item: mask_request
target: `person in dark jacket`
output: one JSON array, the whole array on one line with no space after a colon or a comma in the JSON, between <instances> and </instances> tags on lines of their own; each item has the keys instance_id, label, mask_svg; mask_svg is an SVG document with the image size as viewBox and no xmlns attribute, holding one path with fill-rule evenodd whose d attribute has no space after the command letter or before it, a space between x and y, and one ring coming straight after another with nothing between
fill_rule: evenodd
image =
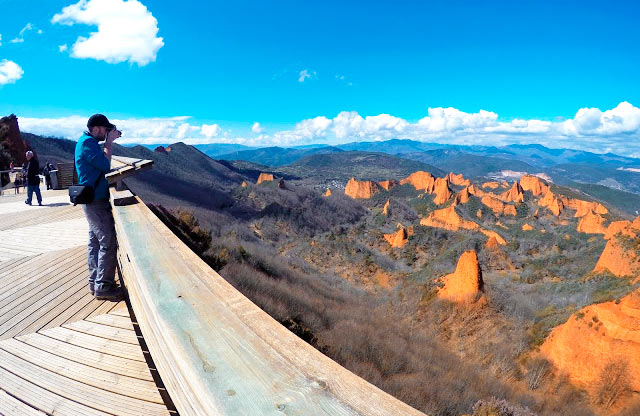
<instances>
[{"instance_id":1,"label":"person in dark jacket","mask_svg":"<svg viewBox=\"0 0 640 416\"><path fill-rule=\"evenodd\" d=\"M51 174L50 173L52 169L51 165L50 163L46 163L43 173L44 173L46 185L46 189L48 190L52 188L51 178Z\"/></svg>"},{"instance_id":2,"label":"person in dark jacket","mask_svg":"<svg viewBox=\"0 0 640 416\"><path fill-rule=\"evenodd\" d=\"M95 114L89 118L87 125L88 130L78 140L75 150L75 163L78 176L78 184L94 187L94 202L82 205L89 227L88 259L89 279L89 291L99 300L118 301L123 299L124 291L115 283L115 275L117 260L117 248L116 231L109 196L108 183L104 175L110 170L113 141L121 136L115 125L108 121L107 117L101 114ZM101 141L105 141L104 150L99 146Z\"/></svg>"},{"instance_id":3,"label":"person in dark jacket","mask_svg":"<svg viewBox=\"0 0 640 416\"><path fill-rule=\"evenodd\" d=\"M34 191L36 195L38 203L41 207L42 203L42 199L39 186L40 185L39 168L39 163L37 158L31 150L26 153L26 158L28 163L27 168L27 198L24 202L28 205L32 205L32 198Z\"/></svg>"}]
</instances>

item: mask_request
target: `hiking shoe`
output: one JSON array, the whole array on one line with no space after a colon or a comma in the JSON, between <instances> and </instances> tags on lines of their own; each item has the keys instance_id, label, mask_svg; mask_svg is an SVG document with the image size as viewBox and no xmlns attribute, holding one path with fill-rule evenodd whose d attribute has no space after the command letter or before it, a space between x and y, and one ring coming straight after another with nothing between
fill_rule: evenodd
<instances>
[{"instance_id":1,"label":"hiking shoe","mask_svg":"<svg viewBox=\"0 0 640 416\"><path fill-rule=\"evenodd\" d=\"M32 204L25 200L25 204L30 205L31 207Z\"/></svg>"},{"instance_id":2,"label":"hiking shoe","mask_svg":"<svg viewBox=\"0 0 640 416\"><path fill-rule=\"evenodd\" d=\"M89 289L91 293L91 294L95 296L95 284L93 283L89 283Z\"/></svg>"},{"instance_id":3,"label":"hiking shoe","mask_svg":"<svg viewBox=\"0 0 640 416\"><path fill-rule=\"evenodd\" d=\"M120 301L124 299L124 293L121 287L114 287L101 292L95 291L95 298L98 300L105 300L109 301L116 302Z\"/></svg>"}]
</instances>

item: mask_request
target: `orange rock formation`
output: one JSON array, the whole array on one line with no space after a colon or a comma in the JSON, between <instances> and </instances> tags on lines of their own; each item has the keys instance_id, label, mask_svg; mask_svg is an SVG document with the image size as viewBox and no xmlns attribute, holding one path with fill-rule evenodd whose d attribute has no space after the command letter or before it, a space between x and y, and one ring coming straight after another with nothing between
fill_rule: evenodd
<instances>
[{"instance_id":1,"label":"orange rock formation","mask_svg":"<svg viewBox=\"0 0 640 416\"><path fill-rule=\"evenodd\" d=\"M455 204L466 204L469 200L471 195L468 187L465 187L464 189L457 193L455 200Z\"/></svg>"},{"instance_id":2,"label":"orange rock formation","mask_svg":"<svg viewBox=\"0 0 640 416\"><path fill-rule=\"evenodd\" d=\"M399 248L405 245L408 241L408 234L407 230L403 227L394 233L388 234L384 234L385 240L393 247Z\"/></svg>"},{"instance_id":3,"label":"orange rock formation","mask_svg":"<svg viewBox=\"0 0 640 416\"><path fill-rule=\"evenodd\" d=\"M259 178L258 176L257 184L261 184L261 183L274 180L274 178L273 174L265 173L260 173Z\"/></svg>"},{"instance_id":4,"label":"orange rock formation","mask_svg":"<svg viewBox=\"0 0 640 416\"><path fill-rule=\"evenodd\" d=\"M553 192L549 191L544 195L544 197L539 200L539 205L543 207L547 207L554 215L559 216L564 209L564 204L561 199L557 198Z\"/></svg>"},{"instance_id":5,"label":"orange rock formation","mask_svg":"<svg viewBox=\"0 0 640 416\"><path fill-rule=\"evenodd\" d=\"M452 184L454 185L467 187L471 185L471 182L467 179L464 178L462 174L458 174L456 175L451 172L444 178L446 179Z\"/></svg>"},{"instance_id":6,"label":"orange rock formation","mask_svg":"<svg viewBox=\"0 0 640 416\"><path fill-rule=\"evenodd\" d=\"M597 214L604 215L608 214L608 209L601 204L596 202L591 202L577 199L573 198L565 198L564 203L565 206L573 210L576 210L574 217L578 218L583 217L592 211Z\"/></svg>"},{"instance_id":7,"label":"orange rock formation","mask_svg":"<svg viewBox=\"0 0 640 416\"><path fill-rule=\"evenodd\" d=\"M522 226L522 230L525 231L530 231L534 229L530 224L526 223Z\"/></svg>"},{"instance_id":8,"label":"orange rock formation","mask_svg":"<svg viewBox=\"0 0 640 416\"><path fill-rule=\"evenodd\" d=\"M458 262L455 272L441 278L444 285L438 292L438 297L456 302L470 302L475 300L476 296L483 291L483 279L476 252L472 250L463 253Z\"/></svg>"},{"instance_id":9,"label":"orange rock formation","mask_svg":"<svg viewBox=\"0 0 640 416\"><path fill-rule=\"evenodd\" d=\"M244 188L248 186L246 182L244 180L241 184L242 185L240 186Z\"/></svg>"},{"instance_id":10,"label":"orange rock formation","mask_svg":"<svg viewBox=\"0 0 640 416\"><path fill-rule=\"evenodd\" d=\"M621 233L630 237L635 237L635 230L630 226L632 225L631 221L625 221L617 221L611 222L607 228L604 238L608 240L615 236L617 233Z\"/></svg>"},{"instance_id":11,"label":"orange rock formation","mask_svg":"<svg viewBox=\"0 0 640 416\"><path fill-rule=\"evenodd\" d=\"M562 372L567 374L572 382L589 390L599 381L606 366L612 363L626 363L630 389L636 391L640 391L640 292L636 290L623 298L619 302L613 301L587 306L569 318L567 322L554 329L541 347L541 352Z\"/></svg>"},{"instance_id":12,"label":"orange rock formation","mask_svg":"<svg viewBox=\"0 0 640 416\"><path fill-rule=\"evenodd\" d=\"M435 181L434 186L433 193L435 193L434 204L441 205L445 203L452 197L452 193L449 187L448 179L438 178Z\"/></svg>"},{"instance_id":13,"label":"orange rock formation","mask_svg":"<svg viewBox=\"0 0 640 416\"><path fill-rule=\"evenodd\" d=\"M608 270L617 277L628 276L640 276L640 230L630 225L615 233L611 233L609 240L593 271L601 271ZM611 225L605 235L610 234ZM632 224L627 221L619 222Z\"/></svg>"},{"instance_id":14,"label":"orange rock formation","mask_svg":"<svg viewBox=\"0 0 640 416\"><path fill-rule=\"evenodd\" d=\"M538 196L546 194L550 189L549 185L544 181L537 176L529 175L523 175L520 180L520 185L524 191L530 191L534 196Z\"/></svg>"},{"instance_id":15,"label":"orange rock formation","mask_svg":"<svg viewBox=\"0 0 640 416\"><path fill-rule=\"evenodd\" d=\"M449 207L431 212L428 217L421 219L420 224L422 225L446 229L452 231L456 231L460 229L475 230L480 229L479 225L474 222L463 219L456 211L454 205L449 206Z\"/></svg>"},{"instance_id":16,"label":"orange rock formation","mask_svg":"<svg viewBox=\"0 0 640 416\"><path fill-rule=\"evenodd\" d=\"M524 198L523 189L517 181L516 181L509 190L502 193L500 197L505 201L510 202L524 202Z\"/></svg>"},{"instance_id":17,"label":"orange rock formation","mask_svg":"<svg viewBox=\"0 0 640 416\"><path fill-rule=\"evenodd\" d=\"M513 270L514 268L506 253L502 249L496 237L490 237L484 247L485 251L485 261L484 265L491 269L498 270Z\"/></svg>"},{"instance_id":18,"label":"orange rock formation","mask_svg":"<svg viewBox=\"0 0 640 416\"><path fill-rule=\"evenodd\" d=\"M481 198L481 202L488 207L497 215L511 215L516 216L516 210L514 205L506 204L500 200L490 195L486 195Z\"/></svg>"},{"instance_id":19,"label":"orange rock formation","mask_svg":"<svg viewBox=\"0 0 640 416\"><path fill-rule=\"evenodd\" d=\"M467 187L470 194L480 198L486 194L486 193L477 187L473 184L468 187Z\"/></svg>"},{"instance_id":20,"label":"orange rock formation","mask_svg":"<svg viewBox=\"0 0 640 416\"><path fill-rule=\"evenodd\" d=\"M355 199L367 199L372 197L376 193L380 191L380 187L377 183L370 181L358 181L353 178L351 178L348 182L345 189L345 194Z\"/></svg>"},{"instance_id":21,"label":"orange rock formation","mask_svg":"<svg viewBox=\"0 0 640 416\"><path fill-rule=\"evenodd\" d=\"M332 195L331 189L329 188L328 187L326 191L323 195L323 196L328 197Z\"/></svg>"},{"instance_id":22,"label":"orange rock formation","mask_svg":"<svg viewBox=\"0 0 640 416\"><path fill-rule=\"evenodd\" d=\"M388 191L392 188L399 184L398 183L398 182L394 180L386 180L382 181L379 181L378 184L379 186Z\"/></svg>"},{"instance_id":23,"label":"orange rock formation","mask_svg":"<svg viewBox=\"0 0 640 416\"><path fill-rule=\"evenodd\" d=\"M482 188L485 188L496 189L501 185L497 182L493 181L489 182L486 182L482 184Z\"/></svg>"},{"instance_id":24,"label":"orange rock formation","mask_svg":"<svg viewBox=\"0 0 640 416\"><path fill-rule=\"evenodd\" d=\"M383 215L388 216L390 212L390 200L388 199L385 204L382 211Z\"/></svg>"},{"instance_id":25,"label":"orange rock formation","mask_svg":"<svg viewBox=\"0 0 640 416\"><path fill-rule=\"evenodd\" d=\"M476 217L480 219L482 218L482 210L480 209L478 209L476 213Z\"/></svg>"},{"instance_id":26,"label":"orange rock formation","mask_svg":"<svg viewBox=\"0 0 640 416\"><path fill-rule=\"evenodd\" d=\"M430 173L422 171L418 171L413 173L406 178L400 181L401 185L405 184L409 184L413 186L416 190L420 190L430 192L433 188L435 181L435 179Z\"/></svg>"},{"instance_id":27,"label":"orange rock formation","mask_svg":"<svg viewBox=\"0 0 640 416\"><path fill-rule=\"evenodd\" d=\"M490 237L485 245L486 250L487 249L492 250L499 248L499 245L497 239L494 237Z\"/></svg>"},{"instance_id":28,"label":"orange rock formation","mask_svg":"<svg viewBox=\"0 0 640 416\"><path fill-rule=\"evenodd\" d=\"M586 215L582 217L578 223L577 227L577 231L585 233L596 234L605 234L606 230L604 226L605 219L598 214L593 212L594 211L590 211Z\"/></svg>"},{"instance_id":29,"label":"orange rock formation","mask_svg":"<svg viewBox=\"0 0 640 416\"><path fill-rule=\"evenodd\" d=\"M496 232L490 230L480 229L481 234L482 233L490 239L492 239L492 238L496 240L498 244L502 245L506 245L506 240Z\"/></svg>"}]
</instances>

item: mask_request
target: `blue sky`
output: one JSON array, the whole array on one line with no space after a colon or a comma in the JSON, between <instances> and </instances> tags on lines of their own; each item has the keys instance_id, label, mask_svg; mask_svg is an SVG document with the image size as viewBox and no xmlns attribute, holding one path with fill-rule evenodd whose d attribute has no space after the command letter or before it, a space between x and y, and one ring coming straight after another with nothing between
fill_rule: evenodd
<instances>
[{"instance_id":1,"label":"blue sky","mask_svg":"<svg viewBox=\"0 0 640 416\"><path fill-rule=\"evenodd\" d=\"M397 137L429 141L452 141L476 143L536 142L580 146L588 150L606 149L640 155L640 146L629 145L629 137L640 138L640 83L638 79L640 64L640 2L533 2L321 1L226 2L135 0L0 0L0 114L16 113L33 132L72 136L80 121L98 110L121 122L130 141L238 142L255 145L376 140Z\"/></svg>"}]
</instances>

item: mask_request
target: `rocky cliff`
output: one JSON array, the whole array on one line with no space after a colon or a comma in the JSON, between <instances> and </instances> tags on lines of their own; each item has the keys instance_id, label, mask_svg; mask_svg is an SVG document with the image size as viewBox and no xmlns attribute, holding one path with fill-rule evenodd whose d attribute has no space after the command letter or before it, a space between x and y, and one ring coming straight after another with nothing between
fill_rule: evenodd
<instances>
[{"instance_id":1,"label":"rocky cliff","mask_svg":"<svg viewBox=\"0 0 640 416\"><path fill-rule=\"evenodd\" d=\"M345 195L349 196L355 199L367 199L372 197L373 195L381 190L380 186L376 183L371 181L358 181L353 178L351 178L348 182L345 189Z\"/></svg>"},{"instance_id":2,"label":"rocky cliff","mask_svg":"<svg viewBox=\"0 0 640 416\"><path fill-rule=\"evenodd\" d=\"M626 367L625 376L632 391L640 391L640 292L636 290L619 301L606 302L585 307L570 317L567 322L555 328L547 338L540 350L560 371L568 375L573 383L590 390L606 377L607 366L618 365Z\"/></svg>"}]
</instances>

